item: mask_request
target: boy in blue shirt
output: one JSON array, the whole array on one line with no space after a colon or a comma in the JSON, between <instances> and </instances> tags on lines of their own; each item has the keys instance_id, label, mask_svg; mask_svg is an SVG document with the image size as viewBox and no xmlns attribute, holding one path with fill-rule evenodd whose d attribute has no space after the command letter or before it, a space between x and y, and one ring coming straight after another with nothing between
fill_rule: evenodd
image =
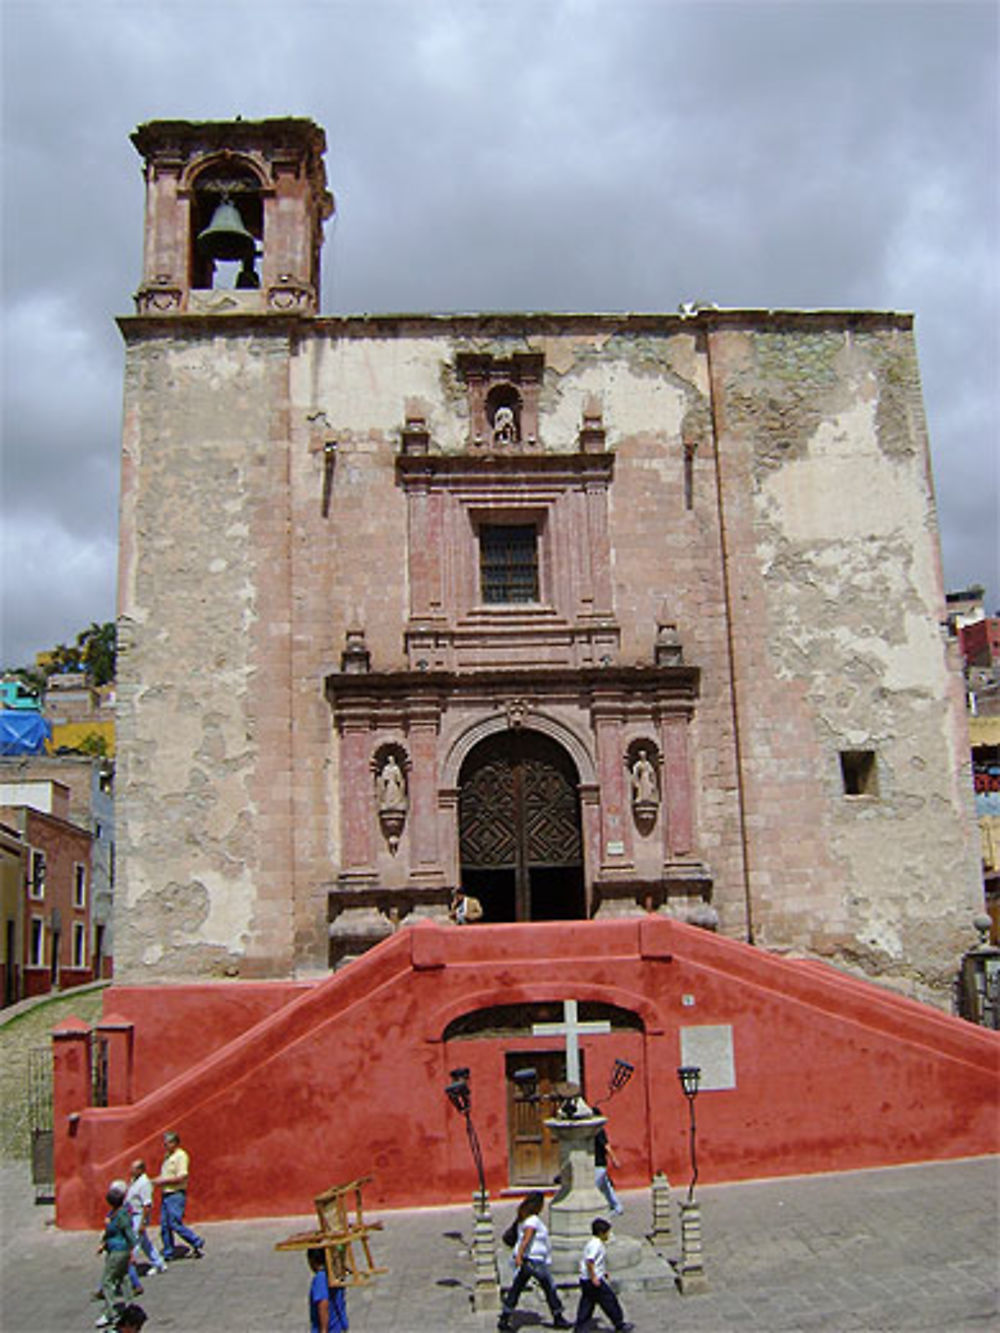
<instances>
[{"instance_id":1,"label":"boy in blue shirt","mask_svg":"<svg viewBox=\"0 0 1000 1333\"><path fill-rule=\"evenodd\" d=\"M313 1274L309 1294L310 1333L346 1333L349 1328L344 1290L340 1287L330 1287L327 1276L324 1252L320 1247L307 1250L307 1259Z\"/></svg>"}]
</instances>

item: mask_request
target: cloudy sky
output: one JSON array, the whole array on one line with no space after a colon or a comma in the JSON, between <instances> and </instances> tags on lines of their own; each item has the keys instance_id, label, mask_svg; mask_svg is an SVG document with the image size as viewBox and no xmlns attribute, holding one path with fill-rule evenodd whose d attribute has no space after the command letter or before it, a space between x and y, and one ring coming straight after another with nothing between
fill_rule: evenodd
<instances>
[{"instance_id":1,"label":"cloudy sky","mask_svg":"<svg viewBox=\"0 0 1000 1333\"><path fill-rule=\"evenodd\" d=\"M672 310L685 298L749 307L853 307L915 312L949 588L985 582L991 610L1000 598L998 535L999 194L997 0L676 3L672 0L72 0L2 0L4 409L2 444L2 665L15 665L91 623L113 617L122 348L112 317L129 311L140 272L143 188L129 132L145 120L309 115L327 129L328 171L339 209L325 236L324 312L457 309Z\"/></svg>"}]
</instances>

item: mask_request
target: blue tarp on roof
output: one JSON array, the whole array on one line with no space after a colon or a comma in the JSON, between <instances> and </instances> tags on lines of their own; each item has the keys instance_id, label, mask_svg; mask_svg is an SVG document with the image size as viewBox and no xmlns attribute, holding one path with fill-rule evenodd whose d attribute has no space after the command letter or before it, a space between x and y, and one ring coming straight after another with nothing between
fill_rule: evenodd
<instances>
[{"instance_id":1,"label":"blue tarp on roof","mask_svg":"<svg viewBox=\"0 0 1000 1333\"><path fill-rule=\"evenodd\" d=\"M10 710L0 710L0 754L5 756L43 753L47 741L51 740L52 730L51 725L40 714Z\"/></svg>"}]
</instances>

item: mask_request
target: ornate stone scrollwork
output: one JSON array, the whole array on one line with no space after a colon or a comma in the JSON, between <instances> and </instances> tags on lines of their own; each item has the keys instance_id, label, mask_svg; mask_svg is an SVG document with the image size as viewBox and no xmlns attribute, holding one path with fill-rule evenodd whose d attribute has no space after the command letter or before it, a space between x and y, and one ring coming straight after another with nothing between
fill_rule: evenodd
<instances>
[{"instance_id":1,"label":"ornate stone scrollwork","mask_svg":"<svg viewBox=\"0 0 1000 1333\"><path fill-rule=\"evenodd\" d=\"M508 699L505 707L508 727L514 730L520 729L525 723L530 707L528 700L521 698Z\"/></svg>"},{"instance_id":2,"label":"ornate stone scrollwork","mask_svg":"<svg viewBox=\"0 0 1000 1333\"><path fill-rule=\"evenodd\" d=\"M403 748L394 744L380 747L373 760L376 802L380 828L392 855L396 853L405 824L408 811L408 796L406 770L408 766L408 759Z\"/></svg>"},{"instance_id":3,"label":"ornate stone scrollwork","mask_svg":"<svg viewBox=\"0 0 1000 1333\"><path fill-rule=\"evenodd\" d=\"M134 297L137 313L144 314L155 314L179 309L182 302L182 292L180 286L155 286L150 285L141 287Z\"/></svg>"},{"instance_id":4,"label":"ornate stone scrollwork","mask_svg":"<svg viewBox=\"0 0 1000 1333\"><path fill-rule=\"evenodd\" d=\"M268 308L280 311L311 311L316 305L315 293L311 285L290 275L281 274L277 282L267 289L267 300Z\"/></svg>"}]
</instances>

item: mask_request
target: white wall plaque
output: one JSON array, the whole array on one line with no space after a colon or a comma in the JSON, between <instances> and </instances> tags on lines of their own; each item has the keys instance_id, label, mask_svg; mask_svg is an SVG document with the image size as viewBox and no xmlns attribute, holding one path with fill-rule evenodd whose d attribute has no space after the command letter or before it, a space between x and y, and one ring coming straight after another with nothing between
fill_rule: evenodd
<instances>
[{"instance_id":1,"label":"white wall plaque","mask_svg":"<svg viewBox=\"0 0 1000 1333\"><path fill-rule=\"evenodd\" d=\"M732 1025L718 1025L714 1026L684 1027L680 1028L681 1064L701 1067L700 1091L730 1090L736 1087Z\"/></svg>"}]
</instances>

